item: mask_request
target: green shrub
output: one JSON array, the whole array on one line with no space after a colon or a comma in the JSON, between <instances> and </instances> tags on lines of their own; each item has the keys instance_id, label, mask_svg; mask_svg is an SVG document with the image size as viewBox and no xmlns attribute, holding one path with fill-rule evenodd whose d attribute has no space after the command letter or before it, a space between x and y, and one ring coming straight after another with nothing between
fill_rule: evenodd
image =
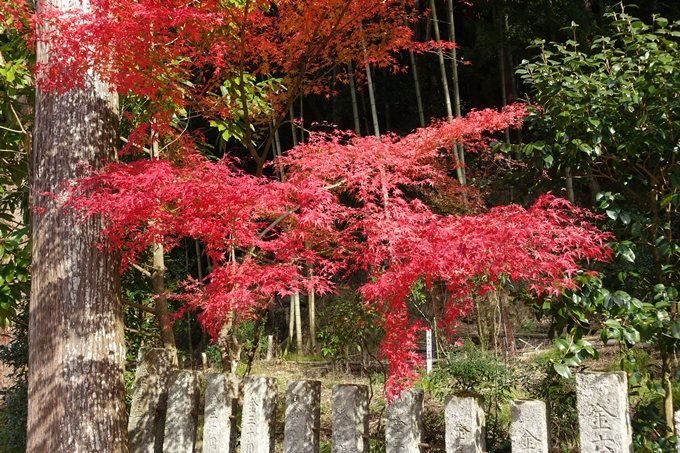
<instances>
[{"instance_id":1,"label":"green shrub","mask_svg":"<svg viewBox=\"0 0 680 453\"><path fill-rule=\"evenodd\" d=\"M23 300L18 307L18 318L14 320L11 328L12 338L11 342L5 346L0 346L0 361L12 367L14 371L10 376L14 384L8 388L0 390L0 398L3 402L0 408L0 445L4 453L24 453L26 449L27 392L28 384L27 376L28 354L28 300Z\"/></svg>"}]
</instances>

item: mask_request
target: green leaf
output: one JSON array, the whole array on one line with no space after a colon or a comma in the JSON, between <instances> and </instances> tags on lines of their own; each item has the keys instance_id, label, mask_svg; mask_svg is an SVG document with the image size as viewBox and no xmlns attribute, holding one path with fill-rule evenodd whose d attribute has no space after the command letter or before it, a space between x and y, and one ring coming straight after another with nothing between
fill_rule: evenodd
<instances>
[{"instance_id":1,"label":"green leaf","mask_svg":"<svg viewBox=\"0 0 680 453\"><path fill-rule=\"evenodd\" d=\"M680 321L675 320L677 321L671 325L671 332L673 337L676 338L680 339Z\"/></svg>"},{"instance_id":2,"label":"green leaf","mask_svg":"<svg viewBox=\"0 0 680 453\"><path fill-rule=\"evenodd\" d=\"M660 202L660 206L664 208L668 206L673 200L673 198L677 195L674 193L670 193L665 196L665 198L664 196Z\"/></svg>"},{"instance_id":3,"label":"green leaf","mask_svg":"<svg viewBox=\"0 0 680 453\"><path fill-rule=\"evenodd\" d=\"M573 356L566 357L565 360L565 364L569 366L575 366L573 367L579 366L582 364L583 360L577 355L571 355Z\"/></svg>"},{"instance_id":4,"label":"green leaf","mask_svg":"<svg viewBox=\"0 0 680 453\"><path fill-rule=\"evenodd\" d=\"M623 337L628 344L633 345L640 342L640 334L637 330L628 328L630 329L625 329L623 332Z\"/></svg>"},{"instance_id":5,"label":"green leaf","mask_svg":"<svg viewBox=\"0 0 680 453\"><path fill-rule=\"evenodd\" d=\"M609 319L604 322L604 324L607 326L611 328L617 329L621 329L623 327L622 326L618 320L614 319Z\"/></svg>"},{"instance_id":6,"label":"green leaf","mask_svg":"<svg viewBox=\"0 0 680 453\"><path fill-rule=\"evenodd\" d=\"M618 254L627 261L631 263L635 262L635 254L631 248L627 245L620 243L618 249Z\"/></svg>"},{"instance_id":7,"label":"green leaf","mask_svg":"<svg viewBox=\"0 0 680 453\"><path fill-rule=\"evenodd\" d=\"M556 373L566 379L567 379L571 377L571 372L567 365L561 364L556 364L558 363L554 364L553 363L553 368Z\"/></svg>"},{"instance_id":8,"label":"green leaf","mask_svg":"<svg viewBox=\"0 0 680 453\"><path fill-rule=\"evenodd\" d=\"M568 350L569 349L569 345L567 341L563 339L557 339L556 338L555 343L559 351L564 352Z\"/></svg>"}]
</instances>

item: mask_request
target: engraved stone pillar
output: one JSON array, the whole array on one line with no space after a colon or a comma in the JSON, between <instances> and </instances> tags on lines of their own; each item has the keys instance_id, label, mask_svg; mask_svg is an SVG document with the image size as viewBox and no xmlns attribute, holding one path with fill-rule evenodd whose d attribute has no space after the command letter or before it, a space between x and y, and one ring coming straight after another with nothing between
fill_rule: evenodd
<instances>
[{"instance_id":1,"label":"engraved stone pillar","mask_svg":"<svg viewBox=\"0 0 680 453\"><path fill-rule=\"evenodd\" d=\"M385 425L386 447L386 453L420 453L420 447L422 428L422 421L421 417L423 401L423 390L408 389L403 391L401 397L393 401L386 409L386 421Z\"/></svg>"},{"instance_id":2,"label":"engraved stone pillar","mask_svg":"<svg viewBox=\"0 0 680 453\"><path fill-rule=\"evenodd\" d=\"M284 438L284 453L318 453L319 449L320 405L321 382L310 380L287 381Z\"/></svg>"},{"instance_id":3,"label":"engraved stone pillar","mask_svg":"<svg viewBox=\"0 0 680 453\"><path fill-rule=\"evenodd\" d=\"M680 410L674 413L674 419L675 433L676 437L680 438ZM680 453L680 441L679 439L676 443L676 453Z\"/></svg>"},{"instance_id":4,"label":"engraved stone pillar","mask_svg":"<svg viewBox=\"0 0 680 453\"><path fill-rule=\"evenodd\" d=\"M174 351L167 349L140 349L133 387L132 403L128 423L128 434L130 453L162 453L168 387L168 380L170 372L173 367Z\"/></svg>"},{"instance_id":5,"label":"engraved stone pillar","mask_svg":"<svg viewBox=\"0 0 680 453\"><path fill-rule=\"evenodd\" d=\"M369 453L369 441L362 436L368 435L368 387L363 385L334 385L332 392L332 453Z\"/></svg>"},{"instance_id":6,"label":"engraved stone pillar","mask_svg":"<svg viewBox=\"0 0 680 453\"><path fill-rule=\"evenodd\" d=\"M467 396L463 397L455 396L448 396L445 402L445 438L446 452L465 453L480 453L486 450L486 440L485 417L483 407L483 398L480 396Z\"/></svg>"},{"instance_id":7,"label":"engraved stone pillar","mask_svg":"<svg viewBox=\"0 0 680 453\"><path fill-rule=\"evenodd\" d=\"M511 402L511 416L512 420L511 431L512 453L549 453L550 449L550 444L549 421L548 410L545 402L536 400L525 400L522 399Z\"/></svg>"},{"instance_id":8,"label":"engraved stone pillar","mask_svg":"<svg viewBox=\"0 0 680 453\"><path fill-rule=\"evenodd\" d=\"M196 434L197 420L200 392L200 373L192 371L172 371L170 379L172 383L168 392L168 400L163 447L163 453L193 453Z\"/></svg>"},{"instance_id":9,"label":"engraved stone pillar","mask_svg":"<svg viewBox=\"0 0 680 453\"><path fill-rule=\"evenodd\" d=\"M275 378L247 377L244 383L244 396L242 418L241 453L274 453L274 448L276 398L277 382Z\"/></svg>"},{"instance_id":10,"label":"engraved stone pillar","mask_svg":"<svg viewBox=\"0 0 680 453\"><path fill-rule=\"evenodd\" d=\"M231 418L235 415L236 405L236 400L238 396L238 381L234 375L227 375L219 373L210 373L206 375L204 422L203 435L203 453L233 453L236 434L236 421Z\"/></svg>"},{"instance_id":11,"label":"engraved stone pillar","mask_svg":"<svg viewBox=\"0 0 680 453\"><path fill-rule=\"evenodd\" d=\"M592 372L576 374L577 407L580 433L581 453L597 453L605 451L620 453L627 453L632 452L632 435L628 407L627 377L624 372L597 373Z\"/></svg>"}]
</instances>

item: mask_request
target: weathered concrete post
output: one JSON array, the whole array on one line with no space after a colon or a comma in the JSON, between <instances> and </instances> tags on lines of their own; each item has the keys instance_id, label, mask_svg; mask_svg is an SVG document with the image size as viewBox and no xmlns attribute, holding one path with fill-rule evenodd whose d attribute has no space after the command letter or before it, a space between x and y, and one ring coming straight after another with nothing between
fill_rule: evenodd
<instances>
[{"instance_id":1,"label":"weathered concrete post","mask_svg":"<svg viewBox=\"0 0 680 453\"><path fill-rule=\"evenodd\" d=\"M203 436L203 453L233 453L236 436L236 421L231 418L235 415L238 393L238 379L233 375L227 375L220 373L208 373L206 377L204 421Z\"/></svg>"},{"instance_id":2,"label":"weathered concrete post","mask_svg":"<svg viewBox=\"0 0 680 453\"><path fill-rule=\"evenodd\" d=\"M632 434L628 409L627 378L625 372L612 372L608 373L592 372L576 374L577 407L580 433L581 453L598 453L604 451L623 453L632 452Z\"/></svg>"},{"instance_id":3,"label":"weathered concrete post","mask_svg":"<svg viewBox=\"0 0 680 453\"><path fill-rule=\"evenodd\" d=\"M542 401L534 400L521 399L511 402L511 417L512 419L511 430L512 453L550 453L550 448L549 413L546 403Z\"/></svg>"},{"instance_id":4,"label":"weathered concrete post","mask_svg":"<svg viewBox=\"0 0 680 453\"><path fill-rule=\"evenodd\" d=\"M369 441L363 437L368 435L368 387L363 385L335 385L332 390L332 453L368 453L369 447Z\"/></svg>"},{"instance_id":5,"label":"weathered concrete post","mask_svg":"<svg viewBox=\"0 0 680 453\"><path fill-rule=\"evenodd\" d=\"M318 453L319 449L320 405L321 382L312 380L296 380L287 382L284 436L284 453Z\"/></svg>"},{"instance_id":6,"label":"weathered concrete post","mask_svg":"<svg viewBox=\"0 0 680 453\"><path fill-rule=\"evenodd\" d=\"M167 349L140 349L133 387L132 403L128 423L128 438L131 453L162 453L169 375L173 367L174 351Z\"/></svg>"},{"instance_id":7,"label":"weathered concrete post","mask_svg":"<svg viewBox=\"0 0 680 453\"><path fill-rule=\"evenodd\" d=\"M277 380L273 378L249 377L244 380L244 397L242 417L241 453L274 453L274 446Z\"/></svg>"},{"instance_id":8,"label":"weathered concrete post","mask_svg":"<svg viewBox=\"0 0 680 453\"><path fill-rule=\"evenodd\" d=\"M163 445L163 453L192 453L196 437L197 421L200 393L201 373L192 371L185 370L181 371L172 371L170 379L172 383L168 392L168 404L165 427L165 433Z\"/></svg>"},{"instance_id":9,"label":"weathered concrete post","mask_svg":"<svg viewBox=\"0 0 680 453\"><path fill-rule=\"evenodd\" d=\"M446 452L465 453L480 453L486 451L486 438L485 417L483 407L483 397L477 395L472 396L450 396L446 398L445 405L445 438Z\"/></svg>"},{"instance_id":10,"label":"weathered concrete post","mask_svg":"<svg viewBox=\"0 0 680 453\"><path fill-rule=\"evenodd\" d=\"M423 390L408 389L403 391L401 397L393 401L386 409L386 421L385 425L386 447L386 453L418 453L421 451L420 447L422 428L422 419L421 419L423 400Z\"/></svg>"}]
</instances>

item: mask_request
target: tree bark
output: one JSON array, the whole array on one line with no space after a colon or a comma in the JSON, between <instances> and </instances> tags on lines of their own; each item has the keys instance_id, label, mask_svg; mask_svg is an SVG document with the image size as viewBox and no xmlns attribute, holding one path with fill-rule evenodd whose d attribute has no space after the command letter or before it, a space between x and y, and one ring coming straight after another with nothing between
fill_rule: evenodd
<instances>
[{"instance_id":1,"label":"tree bark","mask_svg":"<svg viewBox=\"0 0 680 453\"><path fill-rule=\"evenodd\" d=\"M36 89L36 103L32 165L31 194L33 205L45 211L32 216L32 277L29 332L29 375L27 431L27 453L45 453L128 452L124 376L125 353L118 258L97 248L102 224L96 217L82 223L64 211L60 201L44 194L59 193L63 181L75 178L82 174L82 163L98 168L106 160L114 160L118 133L118 100L105 84L89 74L82 89L73 89L63 94ZM46 62L51 50L45 44L37 44L37 62ZM68 0L53 0L50 5L64 10L70 6ZM84 1L81 6L87 10L89 5Z\"/></svg>"}]
</instances>

